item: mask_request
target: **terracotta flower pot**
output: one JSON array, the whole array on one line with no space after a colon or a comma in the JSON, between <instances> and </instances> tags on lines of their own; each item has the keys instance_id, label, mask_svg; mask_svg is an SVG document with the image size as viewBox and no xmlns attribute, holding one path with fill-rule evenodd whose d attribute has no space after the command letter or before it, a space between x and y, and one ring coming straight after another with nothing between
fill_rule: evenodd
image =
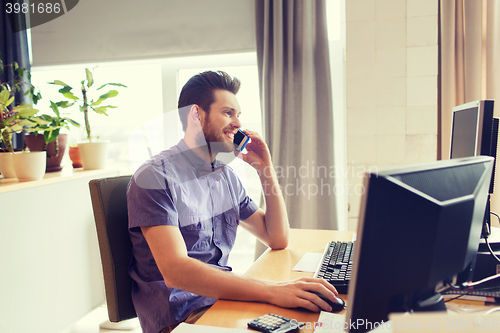
<instances>
[{"instance_id":1,"label":"terracotta flower pot","mask_svg":"<svg viewBox=\"0 0 500 333\"><path fill-rule=\"evenodd\" d=\"M26 146L32 151L47 151L46 172L54 172L62 170L61 161L64 155L67 143L67 134L59 134L58 139L59 150L56 154L55 147L55 141L46 144L42 134L34 135L36 134L32 133L25 136Z\"/></svg>"},{"instance_id":2,"label":"terracotta flower pot","mask_svg":"<svg viewBox=\"0 0 500 333\"><path fill-rule=\"evenodd\" d=\"M81 168L82 166L82 161L79 148L78 146L74 147L69 146L69 156L72 162L73 169L74 168Z\"/></svg>"}]
</instances>

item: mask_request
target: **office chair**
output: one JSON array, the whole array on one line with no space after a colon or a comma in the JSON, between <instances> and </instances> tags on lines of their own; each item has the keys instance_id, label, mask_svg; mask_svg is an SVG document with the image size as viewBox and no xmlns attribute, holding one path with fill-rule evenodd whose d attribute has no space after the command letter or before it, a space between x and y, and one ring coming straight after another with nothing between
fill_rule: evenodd
<instances>
[{"instance_id":1,"label":"office chair","mask_svg":"<svg viewBox=\"0 0 500 333\"><path fill-rule=\"evenodd\" d=\"M128 268L132 253L132 245L128 232L128 219L126 195L126 188L132 176L114 177L90 180L89 185L97 232L103 270L106 297L109 320L114 323L137 317L131 296L132 280L128 273ZM109 329L109 324L104 326ZM138 326L138 322L132 325ZM100 328L104 328L102 323Z\"/></svg>"}]
</instances>

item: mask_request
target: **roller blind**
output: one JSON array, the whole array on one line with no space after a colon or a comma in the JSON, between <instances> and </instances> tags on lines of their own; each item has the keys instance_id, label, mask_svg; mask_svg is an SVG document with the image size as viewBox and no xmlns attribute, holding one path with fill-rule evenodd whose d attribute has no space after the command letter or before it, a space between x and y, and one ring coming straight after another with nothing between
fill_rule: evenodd
<instances>
[{"instance_id":1,"label":"roller blind","mask_svg":"<svg viewBox=\"0 0 500 333\"><path fill-rule=\"evenodd\" d=\"M141 0L80 0L75 7L53 20L31 29L34 66L99 62L210 54L255 51L255 43L254 0Z\"/></svg>"}]
</instances>

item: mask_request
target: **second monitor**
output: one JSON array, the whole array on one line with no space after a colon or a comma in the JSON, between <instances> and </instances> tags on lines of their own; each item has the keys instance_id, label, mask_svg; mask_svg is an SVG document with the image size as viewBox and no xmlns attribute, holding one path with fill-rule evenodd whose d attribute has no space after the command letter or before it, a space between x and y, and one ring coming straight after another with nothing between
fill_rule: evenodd
<instances>
[{"instance_id":1,"label":"second monitor","mask_svg":"<svg viewBox=\"0 0 500 333\"><path fill-rule=\"evenodd\" d=\"M354 265L350 283L347 316L350 331L364 332L387 320L389 313L419 310L439 309L440 303L436 293L437 286L454 282L453 277L473 263L477 252L494 161L492 157L473 157L464 159L455 159L403 167L378 173L370 173L365 176L365 192L362 202L353 261Z\"/></svg>"}]
</instances>

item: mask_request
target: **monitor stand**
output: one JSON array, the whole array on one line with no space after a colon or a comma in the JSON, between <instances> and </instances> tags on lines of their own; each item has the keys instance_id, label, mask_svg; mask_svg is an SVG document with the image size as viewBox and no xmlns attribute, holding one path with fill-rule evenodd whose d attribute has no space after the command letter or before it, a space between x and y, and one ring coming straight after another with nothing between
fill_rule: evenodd
<instances>
[{"instance_id":1,"label":"monitor stand","mask_svg":"<svg viewBox=\"0 0 500 333\"><path fill-rule=\"evenodd\" d=\"M414 312L435 311L446 311L446 308L443 296L439 293L434 293L434 294L428 297L415 302L416 303L412 308Z\"/></svg>"},{"instance_id":2,"label":"monitor stand","mask_svg":"<svg viewBox=\"0 0 500 333\"><path fill-rule=\"evenodd\" d=\"M432 311L446 311L446 308L443 296L439 293L435 293L434 289L429 288L409 295L399 295L392 298L389 307L389 313L419 312Z\"/></svg>"}]
</instances>

